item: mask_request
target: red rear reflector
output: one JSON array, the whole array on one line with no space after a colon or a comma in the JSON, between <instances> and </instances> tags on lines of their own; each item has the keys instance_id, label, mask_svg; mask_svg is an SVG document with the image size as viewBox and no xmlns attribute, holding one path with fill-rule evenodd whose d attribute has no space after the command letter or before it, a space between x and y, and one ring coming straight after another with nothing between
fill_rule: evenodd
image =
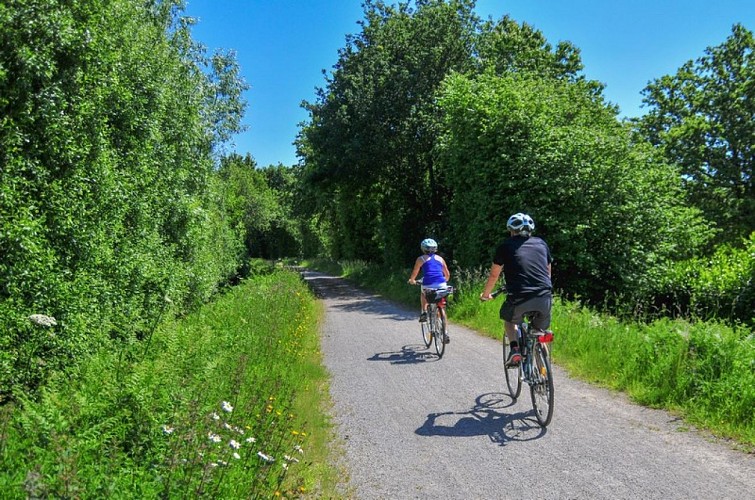
<instances>
[{"instance_id":1,"label":"red rear reflector","mask_svg":"<svg viewBox=\"0 0 755 500\"><path fill-rule=\"evenodd\" d=\"M542 343L549 343L553 341L554 336L552 332L547 332L537 338L541 344Z\"/></svg>"}]
</instances>

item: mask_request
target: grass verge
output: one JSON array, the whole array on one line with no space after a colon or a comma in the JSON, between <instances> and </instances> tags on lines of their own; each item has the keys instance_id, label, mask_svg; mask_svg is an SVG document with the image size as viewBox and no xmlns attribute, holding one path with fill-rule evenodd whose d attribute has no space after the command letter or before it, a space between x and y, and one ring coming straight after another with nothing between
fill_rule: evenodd
<instances>
[{"instance_id":1,"label":"grass verge","mask_svg":"<svg viewBox=\"0 0 755 500\"><path fill-rule=\"evenodd\" d=\"M322 313L317 302L296 273L278 270L268 274L255 276L190 316L159 327L150 340L125 346L118 352L102 352L81 365L76 373L60 374L41 393L39 398L0 408L0 489L6 498L219 498L336 497L340 472L331 465L331 425L327 416L327 375L320 360L318 326Z\"/></svg>"}]
</instances>

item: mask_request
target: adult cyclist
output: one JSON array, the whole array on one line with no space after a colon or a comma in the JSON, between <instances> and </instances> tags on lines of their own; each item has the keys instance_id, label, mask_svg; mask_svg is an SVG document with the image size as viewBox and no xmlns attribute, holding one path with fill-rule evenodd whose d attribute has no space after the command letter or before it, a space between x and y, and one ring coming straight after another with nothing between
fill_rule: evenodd
<instances>
[{"instance_id":1,"label":"adult cyclist","mask_svg":"<svg viewBox=\"0 0 755 500\"><path fill-rule=\"evenodd\" d=\"M414 285L419 272L422 271L422 284L420 296L421 302L421 313L419 321L423 322L427 321L427 301L425 295L425 290L430 289L438 289L447 287L447 283L450 278L450 273L444 259L436 253L438 246L435 240L428 238L421 241L421 249L423 254L416 259L413 269L407 283Z\"/></svg>"},{"instance_id":2,"label":"adult cyclist","mask_svg":"<svg viewBox=\"0 0 755 500\"><path fill-rule=\"evenodd\" d=\"M510 343L511 351L506 363L509 367L522 361L516 334L517 326L522 320L525 313L534 312L531 325L535 328L545 330L551 325L552 285L551 279L552 261L550 250L546 242L538 237L531 236L536 224L528 214L518 213L511 216L506 223L510 236L497 247L486 284L479 300L486 301L492 299L491 293L502 271L505 277L506 299L500 310L500 316L504 321L505 332Z\"/></svg>"}]
</instances>

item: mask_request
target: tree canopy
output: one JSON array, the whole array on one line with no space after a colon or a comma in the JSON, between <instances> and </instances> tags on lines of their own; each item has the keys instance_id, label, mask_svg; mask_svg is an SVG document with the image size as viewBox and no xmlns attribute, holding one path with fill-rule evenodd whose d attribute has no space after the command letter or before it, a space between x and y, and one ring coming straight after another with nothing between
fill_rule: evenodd
<instances>
[{"instance_id":1,"label":"tree canopy","mask_svg":"<svg viewBox=\"0 0 755 500\"><path fill-rule=\"evenodd\" d=\"M753 33L740 24L735 24L730 35L722 45L706 48L704 56L687 62L673 75L666 75L651 82L644 91L644 103L650 107L650 111L637 122L637 127L643 137L662 149L667 159L681 167L690 202L704 211L712 230L719 231L723 240L736 241L747 237L755 228L755 192L753 188L753 165L755 161L755 43Z\"/></svg>"},{"instance_id":2,"label":"tree canopy","mask_svg":"<svg viewBox=\"0 0 755 500\"><path fill-rule=\"evenodd\" d=\"M213 158L228 137L239 130L244 106L241 94L245 87L232 54L209 55L191 39L192 20L181 16L182 1L7 0L0 7L0 274L0 397L14 386L34 385L51 369L75 363L76 359L113 339L144 338L167 307L183 310L208 298L238 268L242 247L223 220ZM55 317L58 325L53 335L34 327L27 318L34 313Z\"/></svg>"}]
</instances>

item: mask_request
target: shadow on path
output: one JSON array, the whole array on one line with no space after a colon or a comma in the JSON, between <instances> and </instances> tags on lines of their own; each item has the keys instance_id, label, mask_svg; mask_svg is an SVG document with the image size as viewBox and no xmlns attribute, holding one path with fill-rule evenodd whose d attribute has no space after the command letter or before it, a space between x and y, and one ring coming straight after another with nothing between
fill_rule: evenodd
<instances>
[{"instance_id":1,"label":"shadow on path","mask_svg":"<svg viewBox=\"0 0 755 500\"><path fill-rule=\"evenodd\" d=\"M508 413L504 410L511 407L516 403L509 396L501 393L486 393L477 397L474 405L471 409L464 411L453 411L429 414L426 421L414 432L418 435L429 436L466 437L487 435L491 442L504 446L510 441L517 441L521 442L534 440L543 437L547 431L538 424L533 411L513 413Z\"/></svg>"},{"instance_id":2,"label":"shadow on path","mask_svg":"<svg viewBox=\"0 0 755 500\"><path fill-rule=\"evenodd\" d=\"M355 285L339 277L333 277L310 271L305 271L300 273L303 279L318 298L332 300L336 302L329 306L348 312L360 312L398 321L416 320L417 316L406 311L406 309L383 300L378 296L360 289Z\"/></svg>"},{"instance_id":3,"label":"shadow on path","mask_svg":"<svg viewBox=\"0 0 755 500\"><path fill-rule=\"evenodd\" d=\"M370 361L387 361L393 364L413 364L438 361L440 359L435 353L435 351L430 351L421 344L405 345L399 351L379 352L367 359Z\"/></svg>"}]
</instances>

